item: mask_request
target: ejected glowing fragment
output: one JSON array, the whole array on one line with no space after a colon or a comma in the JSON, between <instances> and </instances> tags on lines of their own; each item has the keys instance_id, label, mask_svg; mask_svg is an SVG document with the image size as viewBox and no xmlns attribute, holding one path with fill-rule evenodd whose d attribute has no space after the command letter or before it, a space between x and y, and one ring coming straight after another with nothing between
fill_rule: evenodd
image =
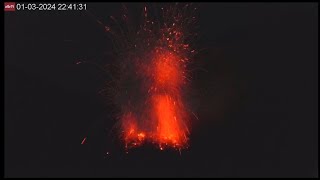
<instances>
[{"instance_id":1,"label":"ejected glowing fragment","mask_svg":"<svg viewBox=\"0 0 320 180\"><path fill-rule=\"evenodd\" d=\"M121 131L121 138L125 143L127 148L139 146L147 142L154 144L161 150L167 147L171 147L181 149L188 146L189 126L190 111L187 109L185 93L186 78L188 74L187 68L187 64L194 54L190 40L193 36L192 29L194 25L194 9L189 5L185 5L181 7L177 5L161 7L161 17L157 19L152 12L147 6L143 7L143 15L141 24L138 25L138 29L134 31L126 26L130 16L124 14L125 19L124 23L117 22L116 18L112 17L113 21L123 26L118 28L118 31L108 26L108 32L112 32L114 38L114 42L121 53L119 60L119 78L115 80L116 84L115 96L115 100L118 104L120 111L119 116ZM131 33L126 34L128 28Z\"/></svg>"}]
</instances>

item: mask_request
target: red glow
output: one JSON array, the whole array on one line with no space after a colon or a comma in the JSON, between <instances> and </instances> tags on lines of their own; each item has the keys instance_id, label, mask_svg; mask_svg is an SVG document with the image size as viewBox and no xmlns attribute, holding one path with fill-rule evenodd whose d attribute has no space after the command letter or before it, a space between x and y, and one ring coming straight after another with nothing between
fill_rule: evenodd
<instances>
[{"instance_id":1,"label":"red glow","mask_svg":"<svg viewBox=\"0 0 320 180\"><path fill-rule=\"evenodd\" d=\"M85 142L87 137L86 137L82 140L81 144L82 146Z\"/></svg>"},{"instance_id":2,"label":"red glow","mask_svg":"<svg viewBox=\"0 0 320 180\"><path fill-rule=\"evenodd\" d=\"M165 51L160 53L160 52L155 55L154 64L154 70L153 70L155 75L154 80L155 80L154 85L157 87L169 90L173 90L181 86L183 79L182 73L183 73L181 66L180 68L181 64L179 62L179 58L178 56L173 54L172 52Z\"/></svg>"},{"instance_id":3,"label":"red glow","mask_svg":"<svg viewBox=\"0 0 320 180\"><path fill-rule=\"evenodd\" d=\"M116 37L116 41L119 49L124 50L124 54L120 54L122 58L120 63L123 68L121 79L117 79L119 82L120 106L121 112L120 116L121 130L122 130L121 137L124 141L127 148L139 146L146 142L150 142L157 145L161 151L167 147L171 147L179 149L188 147L189 123L189 116L184 96L187 73L186 66L189 61L195 52L189 43L192 36L191 30L194 22L194 16L186 12L193 12L188 4L182 7L176 6L170 6L166 8L161 8L162 16L161 20L154 19L151 8L143 7L143 21L140 25L138 30L134 32L133 37L127 38L128 34L124 35L123 31L119 32ZM114 30L108 27L106 30L114 35ZM126 70L127 66L132 67L132 69ZM124 14L126 22L129 19ZM138 86L133 88L131 84ZM115 17L110 17L115 21Z\"/></svg>"},{"instance_id":4,"label":"red glow","mask_svg":"<svg viewBox=\"0 0 320 180\"><path fill-rule=\"evenodd\" d=\"M171 146L179 149L186 146L188 140L187 137L188 131L186 123L187 115L183 102L181 92L184 80L183 73L182 62L178 55L172 52L158 48L152 56L153 56L151 63L147 65L147 71L141 71L145 77L151 79L150 87L145 87L149 89L149 95L144 108L145 113L143 117L139 115L139 118L147 119L148 123L139 124L137 123L142 121L130 112L122 116L122 124L124 132L124 137L127 147L137 146L142 144L146 140L159 144L160 150L163 150L164 146Z\"/></svg>"},{"instance_id":5,"label":"red glow","mask_svg":"<svg viewBox=\"0 0 320 180\"><path fill-rule=\"evenodd\" d=\"M184 110L174 104L175 100L171 96L167 95L159 95L154 97L153 96L154 105L153 103L154 112L156 115L157 124L157 128L156 133L157 131L156 141L160 144L170 145L175 147L179 147L184 145L187 141L186 135L187 131L186 127L181 123L184 121L181 121L182 115Z\"/></svg>"}]
</instances>

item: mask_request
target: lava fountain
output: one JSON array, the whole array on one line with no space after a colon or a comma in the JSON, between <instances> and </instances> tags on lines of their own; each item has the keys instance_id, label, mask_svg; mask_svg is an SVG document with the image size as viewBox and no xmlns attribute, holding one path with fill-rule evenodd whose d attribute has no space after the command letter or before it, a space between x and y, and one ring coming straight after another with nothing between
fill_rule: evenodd
<instances>
[{"instance_id":1,"label":"lava fountain","mask_svg":"<svg viewBox=\"0 0 320 180\"><path fill-rule=\"evenodd\" d=\"M123 140L126 148L130 148L139 146L145 143L150 143L154 144L162 150L169 147L177 149L182 149L188 147L190 123L190 110L188 109L186 92L190 78L188 72L188 64L192 59L196 52L193 46L193 39L196 34L192 32L195 24L195 8L188 4L177 4L173 5L166 5L159 9L161 13L149 13L147 5L143 9L143 20L136 30L131 28L126 6L124 6L124 13L121 19L117 20L113 17L111 18L116 26L105 27L113 41L115 52L118 58L115 67L117 69L113 75L114 79L109 87L109 94L111 94L114 103L119 109L117 116L121 139ZM154 14L161 14L160 18Z\"/></svg>"}]
</instances>

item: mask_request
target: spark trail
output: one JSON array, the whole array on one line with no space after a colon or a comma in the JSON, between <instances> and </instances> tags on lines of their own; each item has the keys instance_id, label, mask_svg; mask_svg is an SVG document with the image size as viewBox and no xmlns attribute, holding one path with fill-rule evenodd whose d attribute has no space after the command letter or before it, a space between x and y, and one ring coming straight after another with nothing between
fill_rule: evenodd
<instances>
[{"instance_id":1,"label":"spark trail","mask_svg":"<svg viewBox=\"0 0 320 180\"><path fill-rule=\"evenodd\" d=\"M120 19L112 18L114 25L105 28L112 38L114 45L114 51L117 56L116 70L113 74L114 79L108 87L110 96L113 100L114 104L119 108L119 112L117 116L119 120L120 136L127 148L136 147L148 142L156 145L162 150L169 147L178 149L182 149L188 147L188 142L190 123L189 124L190 116L186 100L186 94L188 83L188 64L195 54L195 50L192 46L193 39L196 34L192 32L195 24L195 8L188 4L180 5L182 4L168 5L158 9L161 17L154 15L157 13L149 13L147 5L143 9L142 22L136 30L132 29L130 23L127 9L124 5L124 13Z\"/></svg>"}]
</instances>

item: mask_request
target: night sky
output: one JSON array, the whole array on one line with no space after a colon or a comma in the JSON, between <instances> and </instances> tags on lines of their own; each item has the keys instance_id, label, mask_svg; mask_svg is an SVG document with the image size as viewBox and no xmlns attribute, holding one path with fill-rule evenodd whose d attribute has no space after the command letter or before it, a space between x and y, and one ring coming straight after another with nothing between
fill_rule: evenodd
<instances>
[{"instance_id":1,"label":"night sky","mask_svg":"<svg viewBox=\"0 0 320 180\"><path fill-rule=\"evenodd\" d=\"M199 119L192 122L190 141L190 148L181 152L170 150L162 152L150 145L131 150L126 154L117 137L110 132L115 122L112 116L113 109L99 93L108 79L98 67L92 64L75 64L80 61L90 61L107 64L113 61L110 52L112 43L95 17L104 23L109 23L108 17L112 15L116 17L120 15L121 3L87 3L87 7L93 16L82 11L54 12L41 11L5 12L5 82L5 118L4 123L5 139L5 177L12 177L318 177L318 3L205 3L195 4L198 8L198 20L197 31L200 37L194 42L200 52L193 60L192 79L188 101ZM131 13L138 17L141 13L142 3L126 4ZM162 7L161 3L150 5L156 8ZM87 137L86 143L81 145L83 137Z\"/></svg>"}]
</instances>

